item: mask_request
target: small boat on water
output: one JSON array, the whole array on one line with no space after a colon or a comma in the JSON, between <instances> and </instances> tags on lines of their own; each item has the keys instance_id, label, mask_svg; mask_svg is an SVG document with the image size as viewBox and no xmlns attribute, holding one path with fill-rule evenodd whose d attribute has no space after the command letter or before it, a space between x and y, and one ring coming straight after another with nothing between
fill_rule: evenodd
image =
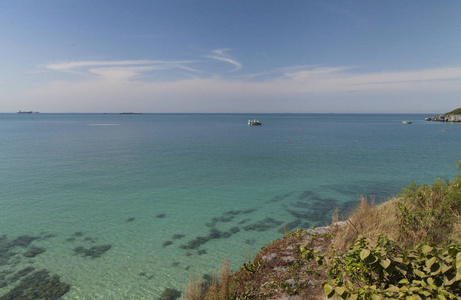
<instances>
[{"instance_id":1,"label":"small boat on water","mask_svg":"<svg viewBox=\"0 0 461 300\"><path fill-rule=\"evenodd\" d=\"M404 120L400 122L402 123L400 124L412 124L412 121L410 120Z\"/></svg>"},{"instance_id":2,"label":"small boat on water","mask_svg":"<svg viewBox=\"0 0 461 300\"><path fill-rule=\"evenodd\" d=\"M258 120L248 120L248 124L249 126L253 126L262 125L262 123Z\"/></svg>"},{"instance_id":3,"label":"small boat on water","mask_svg":"<svg viewBox=\"0 0 461 300\"><path fill-rule=\"evenodd\" d=\"M28 111L19 111L16 113L21 114L29 114L38 113L40 112Z\"/></svg>"}]
</instances>

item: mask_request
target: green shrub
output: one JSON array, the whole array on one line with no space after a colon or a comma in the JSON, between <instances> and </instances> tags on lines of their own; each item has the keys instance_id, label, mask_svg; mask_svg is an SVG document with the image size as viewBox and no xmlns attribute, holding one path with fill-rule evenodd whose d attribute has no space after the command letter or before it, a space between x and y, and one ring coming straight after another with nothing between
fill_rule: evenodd
<instances>
[{"instance_id":1,"label":"green shrub","mask_svg":"<svg viewBox=\"0 0 461 300\"><path fill-rule=\"evenodd\" d=\"M456 175L454 180L440 179L436 181L431 185L424 184L419 186L414 183L403 189L400 195L401 200L397 205L399 210L398 214L399 224L399 241L409 243L409 246L420 242L437 243L441 242L449 236L458 220L461 213L461 179L460 175ZM461 162L458 169L461 169Z\"/></svg>"},{"instance_id":2,"label":"green shrub","mask_svg":"<svg viewBox=\"0 0 461 300\"><path fill-rule=\"evenodd\" d=\"M444 299L454 299L461 295L461 246L452 244L441 247L427 244L419 244L414 250L405 250L399 247L396 243L381 235L376 246L371 247L369 239L359 238L351 248L346 255L336 255L332 258L328 273L330 279L323 284L324 292L329 298L335 296L345 299L381 299L392 298L421 299L433 298Z\"/></svg>"},{"instance_id":3,"label":"green shrub","mask_svg":"<svg viewBox=\"0 0 461 300\"><path fill-rule=\"evenodd\" d=\"M461 114L461 108L457 108L459 109L456 109L452 111L445 114L446 115L457 114Z\"/></svg>"}]
</instances>

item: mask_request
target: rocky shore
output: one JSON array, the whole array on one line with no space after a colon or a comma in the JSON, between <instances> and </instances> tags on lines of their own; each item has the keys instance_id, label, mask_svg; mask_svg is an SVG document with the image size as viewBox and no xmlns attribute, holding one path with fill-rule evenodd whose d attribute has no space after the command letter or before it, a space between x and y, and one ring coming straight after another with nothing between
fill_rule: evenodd
<instances>
[{"instance_id":1,"label":"rocky shore","mask_svg":"<svg viewBox=\"0 0 461 300\"><path fill-rule=\"evenodd\" d=\"M318 270L316 261L307 260L300 251L300 246L304 244L306 248L325 253L331 247L333 236L331 233L331 228L329 226L309 229L300 229L292 232L264 247L259 254L257 254L254 261L244 264L240 270L233 274L233 284L236 289L236 296L243 298L255 299L286 300L325 299L323 291L322 284L327 278L325 274L325 270ZM339 222L334 226L343 226L346 222Z\"/></svg>"},{"instance_id":2,"label":"rocky shore","mask_svg":"<svg viewBox=\"0 0 461 300\"><path fill-rule=\"evenodd\" d=\"M425 118L426 121L448 122L461 122L461 108L459 108L447 113L446 113L443 115L437 115L431 118Z\"/></svg>"},{"instance_id":3,"label":"rocky shore","mask_svg":"<svg viewBox=\"0 0 461 300\"><path fill-rule=\"evenodd\" d=\"M448 115L437 115L431 118L427 118L424 120L428 121L447 122L461 122L461 114L450 114Z\"/></svg>"}]
</instances>

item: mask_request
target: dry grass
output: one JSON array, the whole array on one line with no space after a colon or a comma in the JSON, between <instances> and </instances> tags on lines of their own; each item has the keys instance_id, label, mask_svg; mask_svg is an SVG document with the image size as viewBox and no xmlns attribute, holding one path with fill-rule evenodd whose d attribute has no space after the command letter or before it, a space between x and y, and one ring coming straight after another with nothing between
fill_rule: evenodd
<instances>
[{"instance_id":1,"label":"dry grass","mask_svg":"<svg viewBox=\"0 0 461 300\"><path fill-rule=\"evenodd\" d=\"M228 259L226 258L220 270L218 275L214 273L208 286L205 286L202 284L201 277L192 276L185 290L185 300L216 300L227 299L229 294L230 272Z\"/></svg>"},{"instance_id":2,"label":"dry grass","mask_svg":"<svg viewBox=\"0 0 461 300\"><path fill-rule=\"evenodd\" d=\"M325 255L325 263L328 269L329 255L332 255L331 242L337 252L347 253L349 246L355 242L359 236L369 238L372 245L376 243L381 233L399 243L402 248L410 248L420 242L435 243L461 242L461 176L456 176L455 181L447 181L439 180L430 185L424 185L420 186L413 184L404 189L398 197L376 206L374 200L361 197L360 203L350 214L342 226L334 224L338 221L338 211L333 216L333 223L327 236L317 235L314 239L304 237L299 230L288 234L284 238L271 244L259 253L252 264L254 270L249 272L242 269L231 275L227 258L220 270L214 274L210 283L205 288L200 279L192 277L186 290L186 300L204 300L241 299L248 295L265 299L280 299L281 292L292 292L302 299L325 299L320 283L326 279L327 274L316 269L310 269L313 262L306 260L301 254L296 245L306 244L311 249L321 249ZM287 278L295 278L300 282L316 283L310 285L306 284L290 287L286 285ZM268 257L275 252L277 260L270 263L261 258ZM284 255L293 257L290 263L283 260ZM284 272L274 271L282 269L286 270Z\"/></svg>"},{"instance_id":3,"label":"dry grass","mask_svg":"<svg viewBox=\"0 0 461 300\"><path fill-rule=\"evenodd\" d=\"M193 274L189 280L188 284L185 289L185 299L188 300L197 300L202 299L202 283L200 275L198 278L194 275Z\"/></svg>"},{"instance_id":4,"label":"dry grass","mask_svg":"<svg viewBox=\"0 0 461 300\"><path fill-rule=\"evenodd\" d=\"M345 252L348 246L354 242L359 235L364 236L371 239L372 242L376 242L380 233L384 234L394 239L398 237L398 231L396 227L397 221L397 214L396 199L384 203L380 205L375 205L374 200L368 201L365 197L361 197L361 202L351 214L346 221L347 226L332 226L335 237L334 245L337 250ZM337 217L333 216L333 220L337 219Z\"/></svg>"}]
</instances>

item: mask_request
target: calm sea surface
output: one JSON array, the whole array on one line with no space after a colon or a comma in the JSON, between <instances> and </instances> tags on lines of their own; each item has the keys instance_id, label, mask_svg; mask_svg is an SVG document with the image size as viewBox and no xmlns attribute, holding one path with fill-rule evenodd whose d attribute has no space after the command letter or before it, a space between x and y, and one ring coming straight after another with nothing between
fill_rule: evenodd
<instances>
[{"instance_id":1,"label":"calm sea surface","mask_svg":"<svg viewBox=\"0 0 461 300\"><path fill-rule=\"evenodd\" d=\"M4 277L0 297L21 282L10 279L16 272L30 266L38 270L46 269L72 287L63 299L157 299L166 287L183 291L190 274L211 274L228 257L234 270L250 259L267 243L282 236L284 231L328 224L333 208L338 207L344 211L356 204L361 194L380 201L395 195L413 180L419 183L430 183L438 177L452 178L457 173L455 161L461 159L461 124L426 123L423 118L431 115L305 114L150 114L134 115L98 114L0 114L0 245L8 251L0 249L0 278ZM257 118L263 122L263 126L246 126L249 118ZM23 255L27 250L41 248L43 253L27 257ZM402 119L413 119L413 125L400 125Z\"/></svg>"}]
</instances>

